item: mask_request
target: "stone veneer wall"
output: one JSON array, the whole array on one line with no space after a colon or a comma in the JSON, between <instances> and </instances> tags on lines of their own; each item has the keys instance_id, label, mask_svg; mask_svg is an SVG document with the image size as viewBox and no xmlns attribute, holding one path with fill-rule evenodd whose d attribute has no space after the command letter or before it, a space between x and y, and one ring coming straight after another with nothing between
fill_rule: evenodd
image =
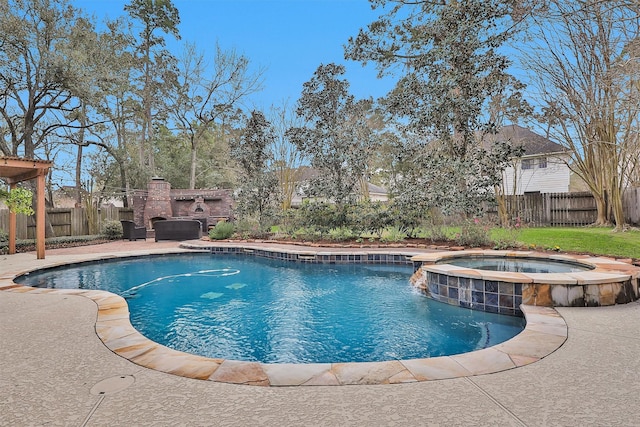
<instances>
[{"instance_id":1,"label":"stone veneer wall","mask_svg":"<svg viewBox=\"0 0 640 427\"><path fill-rule=\"evenodd\" d=\"M639 298L638 279L630 279L625 281L608 283L579 285L545 284L527 284L522 287L523 304L543 306L570 306L574 307L583 306L591 307L600 306L605 306L617 304L623 304L635 301Z\"/></svg>"}]
</instances>

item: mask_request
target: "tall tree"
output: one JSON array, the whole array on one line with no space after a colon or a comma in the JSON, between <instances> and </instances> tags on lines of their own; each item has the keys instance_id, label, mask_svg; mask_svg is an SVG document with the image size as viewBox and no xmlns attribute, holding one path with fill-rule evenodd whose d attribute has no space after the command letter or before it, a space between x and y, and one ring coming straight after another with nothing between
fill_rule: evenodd
<instances>
[{"instance_id":1,"label":"tall tree","mask_svg":"<svg viewBox=\"0 0 640 427\"><path fill-rule=\"evenodd\" d=\"M77 54L93 58L94 66L88 71L90 75L83 90L79 91L82 113L78 115L78 121L85 123L67 137L78 146L76 168L76 185L78 194L84 179L82 173L82 161L85 156L84 148L93 145L105 151L115 163L114 167L118 172L119 183L108 183L120 189L112 195L121 196L126 207L128 203L127 192L132 185L141 184L131 181L137 175L137 163L130 161L135 154L131 152L136 134L136 124L135 115L138 110L133 82L135 74L135 56L132 50L134 42L130 26L123 18L112 21L105 21L105 30L95 34L88 46L76 49ZM101 177L106 174L100 174L100 181L104 181Z\"/></svg>"},{"instance_id":2,"label":"tall tree","mask_svg":"<svg viewBox=\"0 0 640 427\"><path fill-rule=\"evenodd\" d=\"M198 160L198 148L206 135L211 133L216 122L224 130L222 123L224 118L235 113L239 109L241 101L249 95L261 89L263 70L253 72L250 68L250 61L246 56L238 54L234 50L224 51L217 45L212 65L207 62L203 54L198 52L194 44L187 44L178 65L176 84L176 89L171 99L170 114L179 131L187 137L191 154L189 188L195 189Z\"/></svg>"},{"instance_id":3,"label":"tall tree","mask_svg":"<svg viewBox=\"0 0 640 427\"><path fill-rule=\"evenodd\" d=\"M228 138L223 137L221 129L216 128L201 135L199 145L198 164L195 188L233 188L236 181L237 170L229 163L230 155L230 148L228 144ZM160 127L157 132L157 141L156 166L158 173L168 181L176 188L190 188L190 176L184 172L190 168L191 158L191 152L185 149L185 142L190 137L181 133L176 134L164 127Z\"/></svg>"},{"instance_id":4,"label":"tall tree","mask_svg":"<svg viewBox=\"0 0 640 427\"><path fill-rule=\"evenodd\" d=\"M280 186L281 206L284 211L291 208L293 198L303 174L303 168L301 168L305 159L304 155L295 144L291 142L286 132L289 128L300 127L300 119L290 107L287 102L283 102L280 106L272 106L269 113L270 121L273 125L275 135L275 139L271 148L273 155L275 172L278 178L278 182Z\"/></svg>"},{"instance_id":5,"label":"tall tree","mask_svg":"<svg viewBox=\"0 0 640 427\"><path fill-rule=\"evenodd\" d=\"M76 25L75 38L68 43L72 62L83 65L83 78L74 86L74 92L79 104L79 108L71 113L71 117L75 118L77 125L61 137L72 142L76 147L75 181L76 187L76 204L82 203L81 192L84 178L83 173L83 160L86 147L92 144L91 133L104 130L104 124L111 120L110 108L105 108L104 100L114 90L116 85L130 85L128 78L132 73L132 64L129 59L130 55L126 50L130 48L131 39L127 37L122 21L105 22L106 31L97 32L93 22L84 21L84 25ZM105 144L108 150L113 151L110 144ZM91 57L91 61L86 60Z\"/></svg>"},{"instance_id":6,"label":"tall tree","mask_svg":"<svg viewBox=\"0 0 640 427\"><path fill-rule=\"evenodd\" d=\"M375 149L374 140L368 121L368 115L371 110L372 100L357 100L349 92L349 82L345 79L341 79L345 72L344 65L328 64L318 67L310 81L304 83L301 97L298 102L297 113L306 126L290 128L286 135L310 160L312 166L319 171L319 176L311 181L309 191L310 195L331 200L340 207L360 196L359 185L367 174L367 164L371 151Z\"/></svg>"},{"instance_id":7,"label":"tall tree","mask_svg":"<svg viewBox=\"0 0 640 427\"><path fill-rule=\"evenodd\" d=\"M266 119L263 113L257 111L253 111L244 126L237 138L232 138L231 153L242 172L242 179L237 196L237 209L241 217L245 219L254 217L261 226L270 225L269 219L274 215L274 203L277 199L277 191L278 187L277 178L271 169L272 157L269 147L274 143L275 137L272 126Z\"/></svg>"},{"instance_id":8,"label":"tall tree","mask_svg":"<svg viewBox=\"0 0 640 427\"><path fill-rule=\"evenodd\" d=\"M171 55L164 49L165 39L158 32L169 34L180 40L178 28L180 22L179 11L173 4L171 0L132 0L124 8L132 18L141 22L142 26L138 48L141 55L142 74L141 78L142 122L141 142L139 148L139 161L141 167L147 165L152 174L154 167L154 159L152 145L154 137L153 129L154 111L163 96L159 96L163 86L162 76L171 60Z\"/></svg>"},{"instance_id":9,"label":"tall tree","mask_svg":"<svg viewBox=\"0 0 640 427\"><path fill-rule=\"evenodd\" d=\"M382 10L381 16L350 40L345 52L347 58L364 62L374 61L382 74L397 72L401 75L396 86L386 98L384 105L404 126L406 132L435 143L430 152L431 157L442 157L439 161L443 172L452 168L444 179L427 180L434 185L449 184L449 191L474 200L471 190L486 191L477 187L473 169L467 168L471 161L484 161L495 158L478 147L478 134L496 133L496 124L486 112L493 98L500 97L505 104L517 109L522 87L507 71L511 61L500 49L516 32L532 6L521 0L416 1L392 0L370 0L373 8ZM468 203L455 202L456 206L472 206ZM423 190L427 192L435 190L427 187ZM453 200L447 197L441 201Z\"/></svg>"},{"instance_id":10,"label":"tall tree","mask_svg":"<svg viewBox=\"0 0 640 427\"><path fill-rule=\"evenodd\" d=\"M73 125L78 117L74 114L80 107L76 97L87 76L87 70L92 68L93 58L75 54L77 46L91 42L87 36L92 29L79 10L69 5L66 0L0 0L0 121L3 137L0 141L0 151L6 155L23 155L29 158L35 157L37 151L54 132Z\"/></svg>"},{"instance_id":11,"label":"tall tree","mask_svg":"<svg viewBox=\"0 0 640 427\"><path fill-rule=\"evenodd\" d=\"M532 42L527 45L523 63L533 73L532 77L542 104L542 120L547 127L549 135L568 148L572 156L569 166L588 186L596 201L598 212L596 225L604 225L614 221L617 229L622 229L624 222L622 194L629 181L629 173L634 170L638 157L638 136L640 129L640 85L638 77L640 68L640 6L639 2L590 0L580 2L549 0L547 12L537 17L536 25L532 29Z\"/></svg>"}]
</instances>

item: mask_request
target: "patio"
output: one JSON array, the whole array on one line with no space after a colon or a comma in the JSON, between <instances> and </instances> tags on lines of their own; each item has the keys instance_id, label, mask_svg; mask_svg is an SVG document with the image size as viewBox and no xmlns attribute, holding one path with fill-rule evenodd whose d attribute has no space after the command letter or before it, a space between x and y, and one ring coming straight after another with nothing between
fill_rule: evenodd
<instances>
[{"instance_id":1,"label":"patio","mask_svg":"<svg viewBox=\"0 0 640 427\"><path fill-rule=\"evenodd\" d=\"M254 387L188 379L140 367L112 353L98 338L95 331L97 305L89 299L73 295L0 292L0 403L1 425L256 425L498 425L529 426L636 425L640 415L639 405L640 341L636 326L640 323L640 303L598 308L558 308L570 328L568 340L560 349L536 363L499 373L445 380L393 385L326 387ZM0 282L28 268L78 260L94 254L148 253L181 250L178 242L120 241L103 245L47 251L47 260L35 260L34 253L0 256ZM134 383L118 392L117 386L93 388L104 379L133 376Z\"/></svg>"}]
</instances>

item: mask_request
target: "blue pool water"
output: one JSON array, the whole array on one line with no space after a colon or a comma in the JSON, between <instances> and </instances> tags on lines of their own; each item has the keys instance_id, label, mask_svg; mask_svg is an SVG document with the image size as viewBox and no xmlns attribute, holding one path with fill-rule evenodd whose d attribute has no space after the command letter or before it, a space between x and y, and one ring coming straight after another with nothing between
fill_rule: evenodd
<instances>
[{"instance_id":1,"label":"blue pool water","mask_svg":"<svg viewBox=\"0 0 640 427\"><path fill-rule=\"evenodd\" d=\"M564 273L586 271L593 269L593 267L573 262L559 260L528 257L481 256L465 256L448 258L438 262L437 264L448 264L467 268L483 270L513 272L536 273Z\"/></svg>"},{"instance_id":2,"label":"blue pool water","mask_svg":"<svg viewBox=\"0 0 640 427\"><path fill-rule=\"evenodd\" d=\"M462 353L490 346L506 340L523 331L524 319L470 310L433 301L413 289L408 280L413 270L408 266L353 264L344 265L304 264L244 256L227 256L204 254L181 254L85 264L32 273L15 280L26 285L61 288L101 289L121 295L128 300L132 325L148 338L174 349L208 357L272 363L304 363L361 362L421 358Z\"/></svg>"}]
</instances>

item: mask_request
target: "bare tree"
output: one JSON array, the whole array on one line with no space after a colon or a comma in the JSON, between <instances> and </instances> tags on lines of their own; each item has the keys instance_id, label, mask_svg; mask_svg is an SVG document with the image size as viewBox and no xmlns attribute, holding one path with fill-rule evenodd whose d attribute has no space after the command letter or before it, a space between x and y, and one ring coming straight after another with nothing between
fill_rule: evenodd
<instances>
[{"instance_id":1,"label":"bare tree","mask_svg":"<svg viewBox=\"0 0 640 427\"><path fill-rule=\"evenodd\" d=\"M622 194L637 160L637 138L640 121L640 86L638 82L638 39L640 35L640 6L639 2L613 1L580 1L550 0L545 15L539 15L524 56L524 66L531 71L542 107L542 121L546 124L549 135L569 149L573 155L569 166L588 186L596 201L598 213L596 225L610 224L611 220L615 221L616 229L622 229L624 222Z\"/></svg>"},{"instance_id":2,"label":"bare tree","mask_svg":"<svg viewBox=\"0 0 640 427\"><path fill-rule=\"evenodd\" d=\"M78 9L71 7L66 0L1 0L0 5L0 119L3 137L0 141L0 151L7 156L21 154L32 159L48 137L61 128L68 127L77 119L75 113L80 107L76 97L93 59L74 55L75 47L83 43L89 26Z\"/></svg>"},{"instance_id":3,"label":"bare tree","mask_svg":"<svg viewBox=\"0 0 640 427\"><path fill-rule=\"evenodd\" d=\"M300 166L303 164L305 157L295 144L293 144L287 136L286 132L289 128L298 127L301 125L299 117L295 115L293 110L289 106L286 101L279 106L272 106L269 115L274 131L275 137L271 146L273 158L273 168L276 174L280 186L281 204L282 209L287 211L291 206L293 197L297 187L300 183L303 170Z\"/></svg>"},{"instance_id":4,"label":"bare tree","mask_svg":"<svg viewBox=\"0 0 640 427\"><path fill-rule=\"evenodd\" d=\"M243 98L261 89L263 70L251 71L249 59L233 50L223 51L217 44L213 64L208 64L203 54L198 52L195 45L187 43L178 64L176 90L170 106L170 115L179 131L187 135L191 152L190 187L195 189L198 147L204 135L211 131L216 122L221 122L223 118L237 110Z\"/></svg>"}]
</instances>

